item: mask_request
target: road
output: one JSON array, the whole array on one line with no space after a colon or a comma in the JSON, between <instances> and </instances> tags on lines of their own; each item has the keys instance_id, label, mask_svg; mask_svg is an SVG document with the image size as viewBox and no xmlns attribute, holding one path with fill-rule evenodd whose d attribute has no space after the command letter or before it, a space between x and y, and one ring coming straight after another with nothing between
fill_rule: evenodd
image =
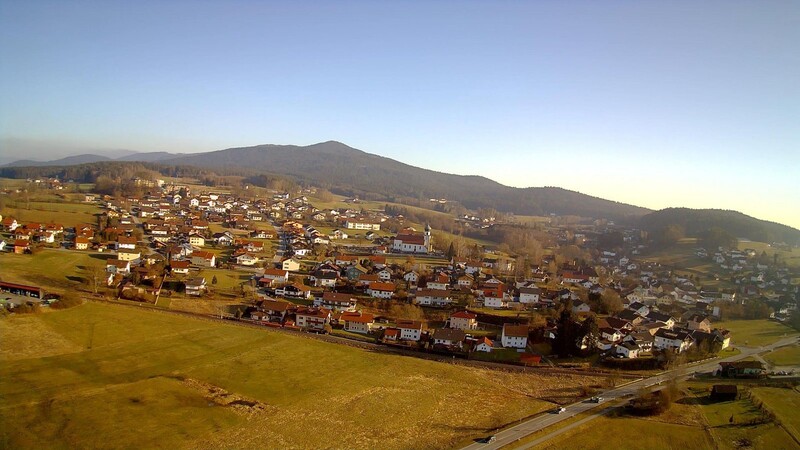
<instances>
[{"instance_id":1,"label":"road","mask_svg":"<svg viewBox=\"0 0 800 450\"><path fill-rule=\"evenodd\" d=\"M508 428L495 434L495 440L490 443L476 442L465 447L464 450L495 449L510 445L517 449L526 449L531 448L563 432L580 425L609 412L613 408L599 408L597 413L590 415L576 423L553 432L533 441L514 447L514 443L527 436L599 406L598 404L587 401L583 401L564 406L565 412L558 414L554 412L547 412L531 419ZM715 370L721 362L730 362L739 360L797 342L797 336L783 339L768 346L753 348L740 347L741 353L731 357L694 363L651 377L638 380L598 394L604 398L602 404L636 394L640 389L656 385L668 380L677 375L687 377L696 372L710 372Z\"/></svg>"}]
</instances>

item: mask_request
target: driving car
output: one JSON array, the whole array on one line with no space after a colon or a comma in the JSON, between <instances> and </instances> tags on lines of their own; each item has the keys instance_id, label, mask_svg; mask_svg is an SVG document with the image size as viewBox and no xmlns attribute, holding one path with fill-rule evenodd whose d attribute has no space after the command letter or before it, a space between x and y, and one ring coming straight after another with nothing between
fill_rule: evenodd
<instances>
[{"instance_id":1,"label":"driving car","mask_svg":"<svg viewBox=\"0 0 800 450\"><path fill-rule=\"evenodd\" d=\"M599 403L603 401L603 397L595 396L596 397L591 397L590 401L594 403Z\"/></svg>"}]
</instances>

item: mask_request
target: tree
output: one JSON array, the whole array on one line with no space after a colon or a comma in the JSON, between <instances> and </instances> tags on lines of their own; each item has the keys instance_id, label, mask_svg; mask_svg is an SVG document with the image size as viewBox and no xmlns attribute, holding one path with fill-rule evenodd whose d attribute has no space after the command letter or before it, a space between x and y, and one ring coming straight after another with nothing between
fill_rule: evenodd
<instances>
[{"instance_id":1,"label":"tree","mask_svg":"<svg viewBox=\"0 0 800 450\"><path fill-rule=\"evenodd\" d=\"M559 318L557 324L557 334L553 344L553 350L561 357L567 357L576 353L576 344L580 325L576 322L576 318L573 312L569 301L563 303L559 314Z\"/></svg>"},{"instance_id":2,"label":"tree","mask_svg":"<svg viewBox=\"0 0 800 450\"><path fill-rule=\"evenodd\" d=\"M214 275L211 281L212 285L216 285L218 281L216 275Z\"/></svg>"},{"instance_id":3,"label":"tree","mask_svg":"<svg viewBox=\"0 0 800 450\"><path fill-rule=\"evenodd\" d=\"M611 289L605 289L600 299L600 303L599 307L600 313L605 314L615 314L623 310L624 308L622 300L619 294L615 290Z\"/></svg>"},{"instance_id":4,"label":"tree","mask_svg":"<svg viewBox=\"0 0 800 450\"><path fill-rule=\"evenodd\" d=\"M95 295L99 292L99 288L105 284L107 279L107 274L105 268L99 265L91 265L83 268L83 277L84 282Z\"/></svg>"},{"instance_id":5,"label":"tree","mask_svg":"<svg viewBox=\"0 0 800 450\"><path fill-rule=\"evenodd\" d=\"M455 257L456 253L455 246L454 242L451 242L446 253L447 260L451 260Z\"/></svg>"},{"instance_id":6,"label":"tree","mask_svg":"<svg viewBox=\"0 0 800 450\"><path fill-rule=\"evenodd\" d=\"M595 349L599 338L599 328L594 314L590 314L581 324L577 338L577 342L585 344L591 350Z\"/></svg>"}]
</instances>

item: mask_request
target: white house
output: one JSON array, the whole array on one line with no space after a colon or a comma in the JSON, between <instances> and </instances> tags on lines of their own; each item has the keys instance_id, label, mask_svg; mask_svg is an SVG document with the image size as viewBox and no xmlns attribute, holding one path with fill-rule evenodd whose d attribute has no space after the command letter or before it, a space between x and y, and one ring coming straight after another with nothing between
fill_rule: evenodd
<instances>
[{"instance_id":1,"label":"white house","mask_svg":"<svg viewBox=\"0 0 800 450\"><path fill-rule=\"evenodd\" d=\"M449 305L452 301L449 291L445 290L431 289L419 289L416 293L415 302L416 304L426 306L432 306L443 307Z\"/></svg>"},{"instance_id":2,"label":"white house","mask_svg":"<svg viewBox=\"0 0 800 450\"><path fill-rule=\"evenodd\" d=\"M528 326L524 325L504 324L501 336L501 343L503 347L508 348L524 349L527 347L528 331Z\"/></svg>"},{"instance_id":3,"label":"white house","mask_svg":"<svg viewBox=\"0 0 800 450\"><path fill-rule=\"evenodd\" d=\"M473 313L466 311L459 311L451 315L449 319L449 327L451 328L463 330L473 330L477 329L477 315Z\"/></svg>"},{"instance_id":4,"label":"white house","mask_svg":"<svg viewBox=\"0 0 800 450\"><path fill-rule=\"evenodd\" d=\"M400 330L400 339L410 341L420 341L423 326L421 322L417 321L407 320L398 320L396 327Z\"/></svg>"},{"instance_id":5,"label":"white house","mask_svg":"<svg viewBox=\"0 0 800 450\"><path fill-rule=\"evenodd\" d=\"M527 304L538 303L541 294L541 290L537 287L523 287L519 289L520 294L519 297L519 303Z\"/></svg>"}]
</instances>

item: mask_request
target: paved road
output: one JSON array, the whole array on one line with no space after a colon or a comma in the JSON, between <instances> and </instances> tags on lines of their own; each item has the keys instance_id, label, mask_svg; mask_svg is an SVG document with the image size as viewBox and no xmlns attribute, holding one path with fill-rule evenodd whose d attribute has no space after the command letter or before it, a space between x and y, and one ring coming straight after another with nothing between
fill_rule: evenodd
<instances>
[{"instance_id":1,"label":"paved road","mask_svg":"<svg viewBox=\"0 0 800 450\"><path fill-rule=\"evenodd\" d=\"M625 397L635 395L639 389L656 385L668 380L676 375L687 377L696 372L710 372L715 370L721 362L735 361L779 347L789 345L797 342L797 337L783 339L771 345L757 348L750 348L740 347L741 353L731 357L700 362L687 365L680 368L651 377L638 380L598 394L604 398L601 404ZM466 449L496 449L513 444L524 437L599 406L595 403L581 401L564 407L566 411L560 414L548 412L516 425L495 434L495 440L490 443L476 442L463 448ZM513 448L524 449L531 448L567 430L607 413L611 409L605 408L599 408L597 413L589 416L575 424L570 425L540 438L534 441L528 442Z\"/></svg>"}]
</instances>

